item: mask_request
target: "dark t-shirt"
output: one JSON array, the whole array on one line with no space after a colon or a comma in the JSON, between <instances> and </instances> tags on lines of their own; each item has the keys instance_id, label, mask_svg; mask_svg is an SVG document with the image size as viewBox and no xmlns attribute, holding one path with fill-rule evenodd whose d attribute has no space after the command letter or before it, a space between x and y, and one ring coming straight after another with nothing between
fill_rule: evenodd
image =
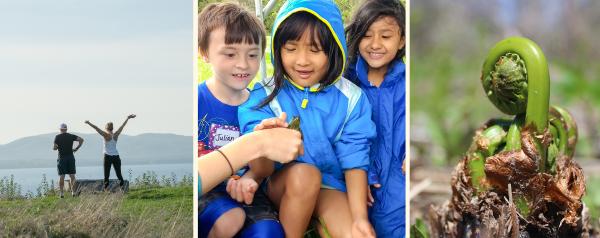
<instances>
[{"instance_id":1,"label":"dark t-shirt","mask_svg":"<svg viewBox=\"0 0 600 238\"><path fill-rule=\"evenodd\" d=\"M68 155L73 156L73 142L77 140L78 136L68 133L63 133L56 135L54 142L54 143L58 145L59 157L70 156Z\"/></svg>"}]
</instances>

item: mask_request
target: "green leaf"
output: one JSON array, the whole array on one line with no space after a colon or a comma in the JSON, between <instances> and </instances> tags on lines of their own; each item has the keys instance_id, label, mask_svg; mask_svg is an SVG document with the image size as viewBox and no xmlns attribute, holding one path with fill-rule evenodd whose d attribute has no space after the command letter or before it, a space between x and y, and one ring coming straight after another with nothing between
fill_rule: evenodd
<instances>
[{"instance_id":1,"label":"green leaf","mask_svg":"<svg viewBox=\"0 0 600 238\"><path fill-rule=\"evenodd\" d=\"M424 223L422 219L416 219L416 223L411 226L410 231L410 237L421 238L429 238L429 234L425 223Z\"/></svg>"}]
</instances>

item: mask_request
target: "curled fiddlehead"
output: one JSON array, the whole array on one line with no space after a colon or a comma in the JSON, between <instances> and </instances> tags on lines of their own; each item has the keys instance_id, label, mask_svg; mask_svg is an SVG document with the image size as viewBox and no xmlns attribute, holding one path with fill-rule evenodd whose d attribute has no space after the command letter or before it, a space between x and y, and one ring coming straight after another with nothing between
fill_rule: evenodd
<instances>
[{"instance_id":1,"label":"curled fiddlehead","mask_svg":"<svg viewBox=\"0 0 600 238\"><path fill-rule=\"evenodd\" d=\"M511 226L499 229L497 235L503 237L508 234L500 232L514 225L519 227L511 234L516 237L521 231L530 232L536 236L561 237L573 236L568 234L580 234L584 226L581 200L585 190L585 181L582 170L573 159L577 137L577 127L572 117L566 110L555 106L549 107L549 73L545 57L540 48L533 41L519 37L512 37L501 41L492 48L484 63L481 78L486 95L499 110L515 117L511 119L492 119L476 131L473 142L465 156L456 167L452 179L452 198L450 204L434 211L430 217L432 224L441 224L441 234L459 234L463 232L480 233L480 228L507 222L501 214L498 220L491 219L490 213L516 208L520 218L514 218ZM477 221L471 226L459 231L454 224L463 224L465 217ZM560 221L560 226L551 221ZM513 197L510 201L505 197Z\"/></svg>"},{"instance_id":2,"label":"curled fiddlehead","mask_svg":"<svg viewBox=\"0 0 600 238\"><path fill-rule=\"evenodd\" d=\"M518 37L511 37L497 43L490 51L484 63L481 79L486 95L495 106L504 113L515 116L510 126L503 126L496 134L507 131L497 147L503 150L486 151L479 148L478 152L484 156L484 176L475 169L471 170L473 177L482 176L472 181L484 180L497 191L506 192L507 184L517 185L517 200L525 201L518 208L523 214L540 201L537 194L543 193L546 201L551 201L562 206L574 208L569 218L576 217L576 210L580 206L581 192L586 188L574 189L564 185L567 177L573 181L581 181L583 176L578 166L571 166L577 138L577 127L572 117L566 110L555 106L549 107L549 79L548 66L544 55L539 46L529 39ZM481 165L482 163L475 157L470 164ZM498 125L486 125L488 131ZM569 197L566 201L563 197Z\"/></svg>"},{"instance_id":3,"label":"curled fiddlehead","mask_svg":"<svg viewBox=\"0 0 600 238\"><path fill-rule=\"evenodd\" d=\"M541 136L548 127L549 97L549 73L546 59L540 47L534 42L526 38L518 37L510 37L499 42L490 50L484 63L481 80L485 91L491 102L501 111L510 115L518 115L525 114L525 127ZM538 161L539 171L545 171L547 164L547 145L536 139L536 146L540 155L540 161Z\"/></svg>"},{"instance_id":4,"label":"curled fiddlehead","mask_svg":"<svg viewBox=\"0 0 600 238\"><path fill-rule=\"evenodd\" d=\"M507 53L498 59L494 65L494 69L482 79L482 83L488 97L501 111L507 114L514 115L524 113L526 108L527 92L527 72L524 61L520 57L518 54L511 53Z\"/></svg>"},{"instance_id":5,"label":"curled fiddlehead","mask_svg":"<svg viewBox=\"0 0 600 238\"><path fill-rule=\"evenodd\" d=\"M511 37L497 43L490 51L483 65L482 78L482 82L489 99L503 112L512 115L516 115L525 112L526 116L525 123L534 126L537 132L542 133L547 126L549 106L549 73L546 59L542 51L536 43L528 39L520 37ZM514 108L508 107L514 104ZM507 80L501 82L496 80Z\"/></svg>"},{"instance_id":6,"label":"curled fiddlehead","mask_svg":"<svg viewBox=\"0 0 600 238\"><path fill-rule=\"evenodd\" d=\"M557 134L552 138L556 138L556 143L558 147L559 154L561 154L569 157L573 157L577 141L578 134L577 130L577 126L570 113L564 109L560 107L556 106L552 106L550 110L550 117L549 122L550 126L556 128Z\"/></svg>"}]
</instances>

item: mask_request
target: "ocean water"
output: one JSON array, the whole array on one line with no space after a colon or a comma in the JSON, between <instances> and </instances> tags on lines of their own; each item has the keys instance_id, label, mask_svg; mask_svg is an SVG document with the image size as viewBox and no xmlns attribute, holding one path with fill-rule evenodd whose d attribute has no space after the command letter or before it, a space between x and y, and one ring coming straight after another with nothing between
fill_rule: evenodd
<instances>
[{"instance_id":1,"label":"ocean water","mask_svg":"<svg viewBox=\"0 0 600 238\"><path fill-rule=\"evenodd\" d=\"M56 187L59 179L56 166L52 168L32 168L10 169L0 169L0 178L10 179L11 174L14 176L14 181L21 186L21 193L25 194L29 191L35 194L42 181L44 173L49 184L53 180ZM143 174L152 171L159 177L164 176L171 178L174 174L178 182L185 176L191 176L193 172L193 163L178 163L176 164L155 164L133 165L123 164L121 170L124 179L132 181L137 177ZM103 166L78 166L76 169L76 179L103 179ZM111 168L110 179L117 179L114 167ZM70 178L67 174L66 179Z\"/></svg>"}]
</instances>

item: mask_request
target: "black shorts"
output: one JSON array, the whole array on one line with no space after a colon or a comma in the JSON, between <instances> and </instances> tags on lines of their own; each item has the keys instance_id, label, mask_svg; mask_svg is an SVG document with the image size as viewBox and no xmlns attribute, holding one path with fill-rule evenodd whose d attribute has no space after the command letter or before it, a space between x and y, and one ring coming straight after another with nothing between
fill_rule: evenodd
<instances>
[{"instance_id":1,"label":"black shorts","mask_svg":"<svg viewBox=\"0 0 600 238\"><path fill-rule=\"evenodd\" d=\"M75 161L75 159L73 155L66 155L68 156L63 156L58 158L57 161L57 167L58 175L72 174L76 174Z\"/></svg>"},{"instance_id":2,"label":"black shorts","mask_svg":"<svg viewBox=\"0 0 600 238\"><path fill-rule=\"evenodd\" d=\"M243 209L246 215L244 226L238 235L242 237L258 235L256 233L269 234L265 237L284 237L283 233L283 229L278 219L278 213L262 189L258 189L255 194L252 204L250 205L239 203L231 198L225 190L225 186L222 184L210 191L199 198L199 209L198 213L199 237L206 237L217 219L228 210L239 207ZM260 227L254 225L260 223Z\"/></svg>"}]
</instances>

